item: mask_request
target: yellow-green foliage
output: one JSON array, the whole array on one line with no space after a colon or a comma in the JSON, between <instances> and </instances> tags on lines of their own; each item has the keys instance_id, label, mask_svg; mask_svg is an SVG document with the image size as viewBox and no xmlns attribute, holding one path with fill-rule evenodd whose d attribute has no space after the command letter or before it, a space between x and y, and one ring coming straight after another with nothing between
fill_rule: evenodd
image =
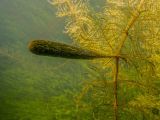
<instances>
[{"instance_id":1,"label":"yellow-green foliage","mask_svg":"<svg viewBox=\"0 0 160 120\"><path fill-rule=\"evenodd\" d=\"M58 8L57 17L66 17L66 23L65 32L70 36L74 43L78 45L82 48L95 51L99 53L105 53L108 55L115 56L115 58L108 58L99 60L93 60L94 64L103 70L106 70L106 72L102 72L101 76L106 76L98 78L92 77L91 83L87 84L82 93L79 99L91 90L93 91L93 96L96 95L93 99L98 100L97 104L103 101L109 101L108 99L110 95L109 90L105 90L107 86L111 86L114 82L113 80L118 81L118 86L119 106L125 106L119 110L119 114L125 114L121 111L128 111L130 107L142 106L142 108L150 110L154 108L158 109L155 104L159 104L159 89L158 87L160 63L159 55L160 51L160 9L160 0L107 0L103 10L99 12L94 11L89 4L89 0L54 0L49 2ZM115 59L118 58L118 65L116 65ZM143 114L148 115L148 113L145 109ZM157 99L152 100L149 96L154 96L152 97ZM113 100L110 101L109 104L113 104ZM121 98L126 95L128 95L128 99L127 97ZM158 119L156 116L151 119ZM100 88L101 92L97 89ZM105 85L106 83L106 87L102 87ZM152 103L149 106L150 101ZM140 102L136 102L140 100ZM137 112L138 115L138 109Z\"/></svg>"},{"instance_id":2,"label":"yellow-green foliage","mask_svg":"<svg viewBox=\"0 0 160 120\"><path fill-rule=\"evenodd\" d=\"M158 52L159 48L158 49L159 43L159 23L158 25L159 19L159 4L160 4L158 0L142 0L138 1L128 0L106 0L106 4L103 11L96 13L89 9L91 8L88 3L88 0L74 0L76 1L68 0L55 0L49 2L58 7L57 17L67 17L66 24L65 32L70 36L75 43L82 47L86 49L91 49L100 52L104 52L109 55L113 55L117 54L121 55L128 55L125 57L134 57L138 58L139 56L144 59L150 57L154 56Z\"/></svg>"}]
</instances>

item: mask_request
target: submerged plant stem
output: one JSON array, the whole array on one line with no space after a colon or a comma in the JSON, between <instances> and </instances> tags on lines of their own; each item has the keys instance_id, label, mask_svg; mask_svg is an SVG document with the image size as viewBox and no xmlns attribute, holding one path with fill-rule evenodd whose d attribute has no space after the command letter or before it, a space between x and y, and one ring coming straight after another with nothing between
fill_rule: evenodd
<instances>
[{"instance_id":1,"label":"submerged plant stem","mask_svg":"<svg viewBox=\"0 0 160 120\"><path fill-rule=\"evenodd\" d=\"M115 57L115 69L114 67L115 70L114 77L113 81L114 79L114 110L115 120L118 120L118 79L119 65L119 57Z\"/></svg>"},{"instance_id":2,"label":"submerged plant stem","mask_svg":"<svg viewBox=\"0 0 160 120\"><path fill-rule=\"evenodd\" d=\"M139 13L142 6L143 6L144 0L141 0L135 11L133 11L133 15L127 25L125 29L124 30L124 31L121 36L121 40L120 45L119 45L116 53L117 57L115 55L115 66L114 70L115 68L114 75L113 79L114 81L114 112L115 120L118 120L118 80L119 64L119 57L118 57L121 53L121 51L128 36L128 33L129 31L136 21L140 14L141 13Z\"/></svg>"}]
</instances>

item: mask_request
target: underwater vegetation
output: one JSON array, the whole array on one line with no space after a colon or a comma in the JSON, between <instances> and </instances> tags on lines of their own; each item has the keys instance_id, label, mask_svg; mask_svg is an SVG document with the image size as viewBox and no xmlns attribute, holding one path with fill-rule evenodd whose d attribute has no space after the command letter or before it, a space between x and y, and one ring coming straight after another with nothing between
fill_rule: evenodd
<instances>
[{"instance_id":1,"label":"underwater vegetation","mask_svg":"<svg viewBox=\"0 0 160 120\"><path fill-rule=\"evenodd\" d=\"M160 120L160 60L159 53L160 39L160 34L159 30L160 26L160 0L50 0L49 3L45 0L0 0L0 78L0 120L112 120L116 119L121 120ZM32 55L27 46L31 39L36 41L44 43L39 46L42 49L35 50ZM90 51L94 54L109 56L111 57L97 58L88 59L88 54ZM48 50L47 44L51 42L51 48L57 48L59 51L52 50ZM86 55L85 60L81 59ZM39 51L39 55L34 55Z\"/></svg>"},{"instance_id":2,"label":"underwater vegetation","mask_svg":"<svg viewBox=\"0 0 160 120\"><path fill-rule=\"evenodd\" d=\"M90 51L84 50L80 48L69 45L68 45L61 43L51 41L43 40L35 40L31 42L30 41L29 47L30 51L38 55L44 55L56 57L72 58L75 59L85 59L102 58L111 57L113 56L108 56L104 54L104 55L99 53L99 54L93 51Z\"/></svg>"},{"instance_id":3,"label":"underwater vegetation","mask_svg":"<svg viewBox=\"0 0 160 120\"><path fill-rule=\"evenodd\" d=\"M81 115L83 112L88 113L89 119L97 120L134 120L138 119L149 120L156 120L160 119L160 105L159 72L160 68L159 64L160 48L159 50L160 42L160 22L159 24L160 19L159 15L160 11L160 2L157 0L141 0L137 1L129 0L107 0L103 10L99 12L93 9L89 4L89 0L51 0L50 3L58 8L57 17L66 17L66 22L65 31L75 43L81 47L76 47L60 43L41 40L30 42L29 48L33 53L41 55L47 55L70 58L83 58L87 59L94 58L103 58L101 59L95 59L90 63L94 66L93 68L87 67L93 71L101 75L95 77L94 75L89 77L90 81L84 84L82 91L76 98L76 106L77 110L75 119L79 120L84 119Z\"/></svg>"}]
</instances>

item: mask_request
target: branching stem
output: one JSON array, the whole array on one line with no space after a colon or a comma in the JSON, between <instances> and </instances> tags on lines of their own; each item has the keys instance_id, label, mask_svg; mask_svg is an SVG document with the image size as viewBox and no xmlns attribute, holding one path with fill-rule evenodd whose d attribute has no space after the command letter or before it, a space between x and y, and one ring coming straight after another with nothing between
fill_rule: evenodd
<instances>
[{"instance_id":1,"label":"branching stem","mask_svg":"<svg viewBox=\"0 0 160 120\"><path fill-rule=\"evenodd\" d=\"M118 120L118 81L119 65L119 56L121 55L121 51L123 47L128 36L129 31L132 27L136 21L140 14L140 10L143 5L144 1L145 0L141 0L135 11L133 11L133 15L129 21L121 36L120 41L120 43L117 49L115 59L115 68L114 68L115 70L113 79L114 81L114 112L115 120Z\"/></svg>"},{"instance_id":2,"label":"branching stem","mask_svg":"<svg viewBox=\"0 0 160 120\"><path fill-rule=\"evenodd\" d=\"M140 14L140 10L143 5L144 1L145 0L141 0L138 6L137 7L137 8L134 12L133 10L133 14L131 18L123 32L120 39L121 41L119 46L117 50L117 55L119 55L121 51L122 47L123 48L126 38L127 40L128 34L129 31L136 21Z\"/></svg>"}]
</instances>

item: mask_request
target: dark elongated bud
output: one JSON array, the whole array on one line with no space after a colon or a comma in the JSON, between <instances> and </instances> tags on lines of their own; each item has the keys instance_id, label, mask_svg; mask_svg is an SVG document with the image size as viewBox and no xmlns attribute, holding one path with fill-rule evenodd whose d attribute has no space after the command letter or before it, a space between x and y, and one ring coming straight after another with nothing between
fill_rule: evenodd
<instances>
[{"instance_id":1,"label":"dark elongated bud","mask_svg":"<svg viewBox=\"0 0 160 120\"><path fill-rule=\"evenodd\" d=\"M35 41L31 41L29 45L29 50L33 53L39 55L51 56L56 57L61 57L75 59L89 59L100 58L104 58L107 56L100 54L99 54L95 52L81 49L81 48L76 47L62 43L50 41L44 40L33 40Z\"/></svg>"}]
</instances>

